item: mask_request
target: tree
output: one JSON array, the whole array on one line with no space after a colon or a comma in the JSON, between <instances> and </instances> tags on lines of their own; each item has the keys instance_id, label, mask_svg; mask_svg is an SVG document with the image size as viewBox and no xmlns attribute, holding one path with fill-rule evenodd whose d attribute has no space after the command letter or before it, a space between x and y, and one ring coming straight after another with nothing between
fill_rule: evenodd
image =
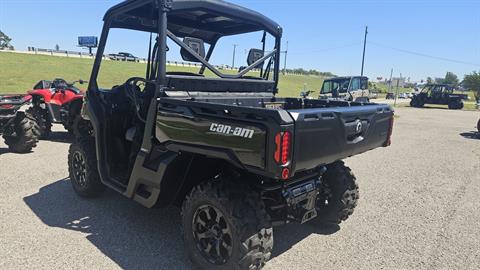
<instances>
[{"instance_id":1,"label":"tree","mask_svg":"<svg viewBox=\"0 0 480 270\"><path fill-rule=\"evenodd\" d=\"M427 84L432 84L433 83L433 79L431 77L427 77L427 81L426 79Z\"/></svg>"},{"instance_id":2,"label":"tree","mask_svg":"<svg viewBox=\"0 0 480 270\"><path fill-rule=\"evenodd\" d=\"M12 39L10 37L0 30L0 49L8 49L13 50L14 48L10 43Z\"/></svg>"},{"instance_id":3,"label":"tree","mask_svg":"<svg viewBox=\"0 0 480 270\"><path fill-rule=\"evenodd\" d=\"M459 82L458 76L451 72L447 72L444 79L443 83L448 84L455 87L458 86Z\"/></svg>"},{"instance_id":4,"label":"tree","mask_svg":"<svg viewBox=\"0 0 480 270\"><path fill-rule=\"evenodd\" d=\"M477 98L477 103L480 102L480 72L477 72L475 71L468 75L465 75L463 83L464 87L475 92L476 100Z\"/></svg>"},{"instance_id":5,"label":"tree","mask_svg":"<svg viewBox=\"0 0 480 270\"><path fill-rule=\"evenodd\" d=\"M60 49L60 47L57 43L55 46L55 51L59 51Z\"/></svg>"}]
</instances>

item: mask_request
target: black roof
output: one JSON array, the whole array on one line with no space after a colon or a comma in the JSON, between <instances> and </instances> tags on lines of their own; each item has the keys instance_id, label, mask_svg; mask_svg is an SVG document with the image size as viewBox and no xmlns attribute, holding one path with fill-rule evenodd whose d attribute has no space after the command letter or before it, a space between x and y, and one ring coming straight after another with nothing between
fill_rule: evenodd
<instances>
[{"instance_id":1,"label":"black roof","mask_svg":"<svg viewBox=\"0 0 480 270\"><path fill-rule=\"evenodd\" d=\"M281 27L276 23L258 12L230 3L220 0L171 0L171 10L167 13L168 21L168 29L174 34L179 37L190 37L199 38L209 43L214 41L223 36L234 35L264 30L276 37L281 37L282 31ZM156 0L127 0L109 9L105 15L104 20L111 23L110 27L115 28L124 28L143 31L153 32L157 32L156 22L158 15L158 11L155 7Z\"/></svg>"},{"instance_id":2,"label":"black roof","mask_svg":"<svg viewBox=\"0 0 480 270\"><path fill-rule=\"evenodd\" d=\"M344 80L348 79L349 80L353 78L364 78L368 79L368 77L364 76L342 76L338 77L335 77L327 79L325 79L325 81L338 80Z\"/></svg>"}]
</instances>

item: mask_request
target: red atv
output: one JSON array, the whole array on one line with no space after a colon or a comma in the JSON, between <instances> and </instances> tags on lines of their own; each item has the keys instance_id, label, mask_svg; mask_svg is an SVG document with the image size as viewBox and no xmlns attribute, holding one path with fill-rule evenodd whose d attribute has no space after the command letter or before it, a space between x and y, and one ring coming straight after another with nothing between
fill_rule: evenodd
<instances>
[{"instance_id":1,"label":"red atv","mask_svg":"<svg viewBox=\"0 0 480 270\"><path fill-rule=\"evenodd\" d=\"M79 134L78 127L82 125L77 123L83 122L80 114L84 92L73 85L77 83L83 84L87 82L80 80L70 83L67 82L63 79L56 79L52 81L43 80L37 83L32 90L28 92L33 98L32 102L33 106L27 112L34 116L40 126L41 138L44 139L48 138L51 131L52 123L61 123L68 132L75 134Z\"/></svg>"},{"instance_id":2,"label":"red atv","mask_svg":"<svg viewBox=\"0 0 480 270\"><path fill-rule=\"evenodd\" d=\"M22 106L27 105L31 102L32 97L28 95L0 95L0 134L2 134L6 144L12 152L23 153L30 152L37 144L40 133L39 128L34 118L27 113L19 111Z\"/></svg>"}]
</instances>

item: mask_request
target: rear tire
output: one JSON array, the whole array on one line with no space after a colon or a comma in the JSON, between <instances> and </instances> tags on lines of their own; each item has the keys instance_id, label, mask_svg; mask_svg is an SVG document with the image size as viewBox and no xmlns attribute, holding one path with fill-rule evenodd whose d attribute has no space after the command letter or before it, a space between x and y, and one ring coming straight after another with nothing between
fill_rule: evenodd
<instances>
[{"instance_id":1,"label":"rear tire","mask_svg":"<svg viewBox=\"0 0 480 270\"><path fill-rule=\"evenodd\" d=\"M458 110L463 109L464 105L463 102L451 102L448 104L448 108L452 110Z\"/></svg>"},{"instance_id":2,"label":"rear tire","mask_svg":"<svg viewBox=\"0 0 480 270\"><path fill-rule=\"evenodd\" d=\"M359 189L355 177L349 168L342 161L338 161L327 166L327 171L322 177L324 188L324 196L319 196L319 200L317 201L318 215L318 221L339 224L343 221L347 220L353 213L355 208L357 205L359 197Z\"/></svg>"},{"instance_id":3,"label":"rear tire","mask_svg":"<svg viewBox=\"0 0 480 270\"><path fill-rule=\"evenodd\" d=\"M22 112L18 112L13 122L14 128L13 126L14 134L4 135L5 143L9 146L10 151L18 153L27 153L31 151L37 145L39 138L40 133L39 128L34 118L31 116Z\"/></svg>"},{"instance_id":4,"label":"rear tire","mask_svg":"<svg viewBox=\"0 0 480 270\"><path fill-rule=\"evenodd\" d=\"M221 179L201 184L193 189L190 194L185 200L182 207L182 231L187 253L192 263L201 269L224 270L230 269L241 270L261 269L270 257L273 246L273 231L270 219L265 209L263 202L257 193L241 184L233 183L226 179Z\"/></svg>"},{"instance_id":5,"label":"rear tire","mask_svg":"<svg viewBox=\"0 0 480 270\"><path fill-rule=\"evenodd\" d=\"M26 112L34 117L38 125L40 133L40 139L46 139L50 136L52 124L49 118L48 113L45 109L39 108L38 106L34 106L29 108Z\"/></svg>"},{"instance_id":6,"label":"rear tire","mask_svg":"<svg viewBox=\"0 0 480 270\"><path fill-rule=\"evenodd\" d=\"M105 190L105 187L101 181L98 171L95 144L94 139L83 139L74 143L70 146L68 158L69 176L74 190L79 196L92 198L97 197Z\"/></svg>"}]
</instances>

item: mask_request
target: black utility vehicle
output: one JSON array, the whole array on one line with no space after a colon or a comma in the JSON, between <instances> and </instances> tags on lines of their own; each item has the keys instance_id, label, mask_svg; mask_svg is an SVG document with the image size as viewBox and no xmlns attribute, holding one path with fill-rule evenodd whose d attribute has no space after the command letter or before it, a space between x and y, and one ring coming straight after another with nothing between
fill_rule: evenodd
<instances>
[{"instance_id":1,"label":"black utility vehicle","mask_svg":"<svg viewBox=\"0 0 480 270\"><path fill-rule=\"evenodd\" d=\"M21 107L30 103L32 98L30 95L0 95L0 134L2 134L6 144L12 152L23 153L30 152L37 144L40 131L37 123L32 116L24 112L19 111Z\"/></svg>"},{"instance_id":2,"label":"black utility vehicle","mask_svg":"<svg viewBox=\"0 0 480 270\"><path fill-rule=\"evenodd\" d=\"M414 95L410 103L411 106L421 108L426 104L430 104L447 105L449 109L462 109L464 106L462 99L464 99L466 95L454 94L453 92L454 88L446 84L428 84L422 89L420 93Z\"/></svg>"},{"instance_id":3,"label":"black utility vehicle","mask_svg":"<svg viewBox=\"0 0 480 270\"><path fill-rule=\"evenodd\" d=\"M91 77L83 112L90 120L94 129L93 137L84 137L70 147L68 163L72 186L80 196L97 197L107 186L147 207L175 205L181 206L183 233L188 256L200 269L260 269L270 257L273 246L273 226L293 221L302 223L315 219L338 223L348 218L358 202L358 187L352 172L340 160L375 148L389 146L393 123L393 112L390 106L350 102L293 98L277 98L282 29L278 24L258 13L223 1L199 0L132 0L116 5L108 11ZM97 80L107 39L113 28L124 28L152 33L146 78L127 78L125 83L108 90L98 89L101 81ZM250 50L247 61L248 66L236 74L224 74L208 62L218 42L221 38L257 32L262 48ZM172 44L178 45L184 61L199 62L202 66L196 73L166 71L167 38L171 41L168 51L173 52ZM206 68L216 77L204 77Z\"/></svg>"}]
</instances>

